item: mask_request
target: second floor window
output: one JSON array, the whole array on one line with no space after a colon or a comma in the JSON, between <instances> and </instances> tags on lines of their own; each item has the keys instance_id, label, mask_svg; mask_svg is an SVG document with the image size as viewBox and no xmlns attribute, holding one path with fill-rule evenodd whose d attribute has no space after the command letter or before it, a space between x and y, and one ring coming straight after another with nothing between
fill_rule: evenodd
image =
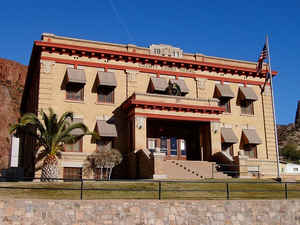
<instances>
[{"instance_id":1,"label":"second floor window","mask_svg":"<svg viewBox=\"0 0 300 225\"><path fill-rule=\"evenodd\" d=\"M97 98L98 102L105 103L114 103L114 89L113 87L105 86L99 86L97 90Z\"/></svg>"},{"instance_id":2,"label":"second floor window","mask_svg":"<svg viewBox=\"0 0 300 225\"><path fill-rule=\"evenodd\" d=\"M225 108L225 112L230 113L231 113L231 111L230 98L219 98L219 105L220 107L224 107Z\"/></svg>"},{"instance_id":3,"label":"second floor window","mask_svg":"<svg viewBox=\"0 0 300 225\"><path fill-rule=\"evenodd\" d=\"M66 99L68 100L83 101L84 99L84 86L79 86L74 84L70 84L70 82L66 87Z\"/></svg>"},{"instance_id":4,"label":"second floor window","mask_svg":"<svg viewBox=\"0 0 300 225\"><path fill-rule=\"evenodd\" d=\"M253 101L251 100L244 100L246 99L240 101L241 113L241 114L252 115L254 115L254 108Z\"/></svg>"}]
</instances>

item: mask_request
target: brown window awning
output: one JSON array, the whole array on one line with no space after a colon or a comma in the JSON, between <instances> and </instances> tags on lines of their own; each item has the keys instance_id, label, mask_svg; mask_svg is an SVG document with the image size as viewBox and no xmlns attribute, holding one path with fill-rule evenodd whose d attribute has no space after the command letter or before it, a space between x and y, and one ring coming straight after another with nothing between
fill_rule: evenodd
<instances>
[{"instance_id":1,"label":"brown window awning","mask_svg":"<svg viewBox=\"0 0 300 225\"><path fill-rule=\"evenodd\" d=\"M66 74L67 78L67 83L75 83L85 85L86 81L86 78L85 71L81 69L67 68Z\"/></svg>"},{"instance_id":2,"label":"brown window awning","mask_svg":"<svg viewBox=\"0 0 300 225\"><path fill-rule=\"evenodd\" d=\"M240 95L242 99L255 101L258 100L258 97L254 91L251 87L241 87L239 88L240 92L241 95Z\"/></svg>"},{"instance_id":3,"label":"brown window awning","mask_svg":"<svg viewBox=\"0 0 300 225\"><path fill-rule=\"evenodd\" d=\"M225 84L216 84L215 88L216 93L216 97L219 98L223 97L224 98L234 98L234 94L229 85Z\"/></svg>"},{"instance_id":4,"label":"brown window awning","mask_svg":"<svg viewBox=\"0 0 300 225\"><path fill-rule=\"evenodd\" d=\"M227 143L231 143L233 144L238 142L238 139L234 133L232 129L233 128L221 128L221 132L222 142Z\"/></svg>"},{"instance_id":5,"label":"brown window awning","mask_svg":"<svg viewBox=\"0 0 300 225\"><path fill-rule=\"evenodd\" d=\"M150 80L151 83L153 88L153 91L165 91L168 86L168 82L167 79L162 77L160 78L151 77Z\"/></svg>"},{"instance_id":6,"label":"brown window awning","mask_svg":"<svg viewBox=\"0 0 300 225\"><path fill-rule=\"evenodd\" d=\"M185 94L189 93L189 90L184 80L179 79L175 80L177 79L172 79L169 81L176 83L180 88L181 93Z\"/></svg>"},{"instance_id":7,"label":"brown window awning","mask_svg":"<svg viewBox=\"0 0 300 225\"><path fill-rule=\"evenodd\" d=\"M100 86L98 85L105 86L116 87L117 85L115 74L116 73L111 72L107 72L99 71L97 72L98 86Z\"/></svg>"},{"instance_id":8,"label":"brown window awning","mask_svg":"<svg viewBox=\"0 0 300 225\"><path fill-rule=\"evenodd\" d=\"M71 131L72 136L73 135L82 135L83 133L83 131L81 129L77 128ZM83 119L79 118L73 118L73 122L72 120L71 124L78 123L83 123Z\"/></svg>"},{"instance_id":9,"label":"brown window awning","mask_svg":"<svg viewBox=\"0 0 300 225\"><path fill-rule=\"evenodd\" d=\"M246 144L253 144L258 145L256 144L261 144L262 142L255 129L243 129L242 132L245 138Z\"/></svg>"},{"instance_id":10,"label":"brown window awning","mask_svg":"<svg viewBox=\"0 0 300 225\"><path fill-rule=\"evenodd\" d=\"M115 124L109 123L107 121L103 120L97 120L96 124L96 128L95 128L98 133L99 136L102 137L117 137L117 132Z\"/></svg>"}]
</instances>

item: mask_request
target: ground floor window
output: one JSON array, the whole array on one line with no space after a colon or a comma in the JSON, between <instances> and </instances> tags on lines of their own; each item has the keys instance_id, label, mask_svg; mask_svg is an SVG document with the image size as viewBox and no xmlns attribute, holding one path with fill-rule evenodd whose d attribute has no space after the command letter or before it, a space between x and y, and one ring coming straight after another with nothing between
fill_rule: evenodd
<instances>
[{"instance_id":1,"label":"ground floor window","mask_svg":"<svg viewBox=\"0 0 300 225\"><path fill-rule=\"evenodd\" d=\"M74 180L80 180L82 176L82 168L68 167L64 167L63 176L64 179L73 179L71 180L64 180L67 181L71 182L72 180L76 181Z\"/></svg>"},{"instance_id":2,"label":"ground floor window","mask_svg":"<svg viewBox=\"0 0 300 225\"><path fill-rule=\"evenodd\" d=\"M65 144L64 147L65 151L68 152L82 152L82 144L83 140L81 138L80 140L73 144Z\"/></svg>"},{"instance_id":3,"label":"ground floor window","mask_svg":"<svg viewBox=\"0 0 300 225\"><path fill-rule=\"evenodd\" d=\"M244 154L250 158L257 158L257 146L252 144L245 144L244 147Z\"/></svg>"},{"instance_id":4,"label":"ground floor window","mask_svg":"<svg viewBox=\"0 0 300 225\"><path fill-rule=\"evenodd\" d=\"M160 140L160 152L162 153L166 153L167 155L168 145L168 139L165 137L161 137Z\"/></svg>"},{"instance_id":5,"label":"ground floor window","mask_svg":"<svg viewBox=\"0 0 300 225\"><path fill-rule=\"evenodd\" d=\"M186 156L186 144L185 140L181 139L180 141L179 139L179 145L181 153L181 155Z\"/></svg>"},{"instance_id":6,"label":"ground floor window","mask_svg":"<svg viewBox=\"0 0 300 225\"><path fill-rule=\"evenodd\" d=\"M153 153L154 151L155 153L156 141L157 140L149 138L148 141L148 143L147 143L149 151Z\"/></svg>"},{"instance_id":7,"label":"ground floor window","mask_svg":"<svg viewBox=\"0 0 300 225\"><path fill-rule=\"evenodd\" d=\"M186 141L183 139L179 139L175 137L167 137L163 136L159 138L147 138L147 146L149 151L153 153L154 152L155 152L158 148L160 153L165 153L166 155L175 156L186 156Z\"/></svg>"},{"instance_id":8,"label":"ground floor window","mask_svg":"<svg viewBox=\"0 0 300 225\"><path fill-rule=\"evenodd\" d=\"M177 139L175 137L171 137L170 139L171 149L170 151L171 155L177 155Z\"/></svg>"}]
</instances>

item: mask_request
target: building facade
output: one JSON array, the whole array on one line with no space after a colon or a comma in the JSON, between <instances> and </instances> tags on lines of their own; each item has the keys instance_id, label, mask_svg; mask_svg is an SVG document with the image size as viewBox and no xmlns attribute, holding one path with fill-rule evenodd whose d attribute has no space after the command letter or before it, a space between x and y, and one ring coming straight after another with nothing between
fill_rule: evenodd
<instances>
[{"instance_id":1,"label":"building facade","mask_svg":"<svg viewBox=\"0 0 300 225\"><path fill-rule=\"evenodd\" d=\"M184 53L181 49L166 45L152 45L148 48L139 47L134 45L124 45L91 41L58 36L44 33L40 41L34 42L21 109L22 113L30 112L37 113L41 109L53 108L59 115L66 111L73 111L76 119L85 123L90 129L98 133L102 140L94 142L88 135L74 145L66 145L60 161L60 177L73 177L79 174L87 155L104 148L115 148L120 150L124 159L122 163L115 171L114 177L125 178L145 178L196 179L207 177L227 177L221 170L230 170L235 176L246 177L253 176L276 177L276 158L274 124L270 88L268 84L262 94L261 89L265 79L266 67L260 75L256 75L256 63L194 54ZM35 157L31 149L35 141L29 137L22 137L21 161L27 175L37 173L34 164ZM212 176L211 170L218 168Z\"/></svg>"}]
</instances>

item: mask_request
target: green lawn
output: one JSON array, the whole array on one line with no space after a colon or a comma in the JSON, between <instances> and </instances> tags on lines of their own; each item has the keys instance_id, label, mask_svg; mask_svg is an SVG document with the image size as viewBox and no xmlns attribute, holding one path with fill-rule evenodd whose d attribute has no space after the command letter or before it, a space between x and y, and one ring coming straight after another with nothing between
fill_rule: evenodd
<instances>
[{"instance_id":1,"label":"green lawn","mask_svg":"<svg viewBox=\"0 0 300 225\"><path fill-rule=\"evenodd\" d=\"M83 187L84 189L82 193L84 199L159 199L159 183L155 182L113 181L108 182L92 181L85 181ZM0 198L53 199L80 199L80 189L80 182L60 182L50 183L28 182L0 182ZM227 188L226 183L222 183L222 180L210 180L190 183L183 181L172 182L168 181L161 182L161 199L193 199L197 200L204 199L227 199ZM257 180L251 180L233 179L227 181L236 183L229 183L229 199L285 199L285 185L281 183L268 183L272 180L258 180L263 183L257 183ZM287 185L288 191L288 199L300 198L300 183L290 183ZM33 188L31 189L19 189L21 188ZM40 188L50 188L47 190ZM60 189L70 189L68 190L58 190Z\"/></svg>"}]
</instances>

